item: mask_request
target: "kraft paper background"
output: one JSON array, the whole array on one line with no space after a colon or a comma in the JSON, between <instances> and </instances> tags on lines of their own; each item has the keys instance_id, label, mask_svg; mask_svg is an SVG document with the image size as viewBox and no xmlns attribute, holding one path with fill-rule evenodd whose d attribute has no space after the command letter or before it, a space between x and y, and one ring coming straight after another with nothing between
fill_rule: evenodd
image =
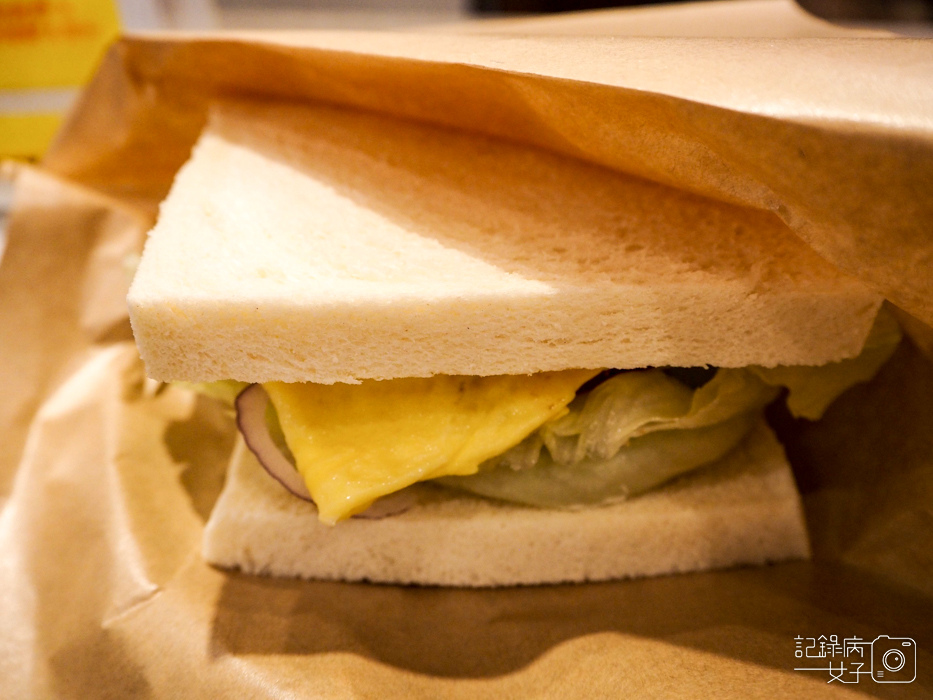
<instances>
[{"instance_id":1,"label":"kraft paper background","mask_svg":"<svg viewBox=\"0 0 933 700\"><path fill-rule=\"evenodd\" d=\"M16 196L0 271L0 435L0 697L301 697L933 697L933 378L927 322L933 321L933 46L928 42L829 28L781 1L738 3L729 23L708 20L723 8L670 8L451 27L416 33L309 32L279 35L133 37L116 44L41 168L15 168ZM233 438L231 417L213 403L144 378L123 305L132 265L158 204L196 137L211 97L231 95L331 101L498 135L543 147L715 197L775 211L815 249L910 312L912 334L876 379L845 394L818 424L774 415L803 493L815 556L811 562L613 583L478 591L275 580L220 572L199 559L201 530L221 486ZM910 684L828 684L829 673L795 671L794 637L912 637L917 644L917 680ZM720 37L632 36L664 27L721 27Z\"/></svg>"}]
</instances>

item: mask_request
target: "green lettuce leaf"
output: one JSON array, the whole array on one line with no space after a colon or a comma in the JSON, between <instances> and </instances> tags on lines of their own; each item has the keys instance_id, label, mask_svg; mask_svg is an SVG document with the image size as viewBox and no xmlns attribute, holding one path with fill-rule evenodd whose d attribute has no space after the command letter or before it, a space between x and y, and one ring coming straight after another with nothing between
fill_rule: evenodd
<instances>
[{"instance_id":1,"label":"green lettuce leaf","mask_svg":"<svg viewBox=\"0 0 933 700\"><path fill-rule=\"evenodd\" d=\"M769 385L788 387L787 404L789 410L795 417L816 420L822 417L829 405L845 391L855 385L870 380L893 353L902 337L900 326L891 314L883 306L878 314L861 353L856 357L816 367L806 366L752 367L748 369Z\"/></svg>"},{"instance_id":2,"label":"green lettuce leaf","mask_svg":"<svg viewBox=\"0 0 933 700\"><path fill-rule=\"evenodd\" d=\"M585 458L575 465L560 464L554 461L546 450L542 450L539 461L534 467L516 471L502 465L467 477L444 477L436 482L483 496L532 506L554 508L606 504L640 494L701 465L717 461L733 449L746 435L758 419L757 414L742 413L729 420L711 426L681 431L658 431L635 438L615 455L607 459Z\"/></svg>"},{"instance_id":3,"label":"green lettuce leaf","mask_svg":"<svg viewBox=\"0 0 933 700\"><path fill-rule=\"evenodd\" d=\"M869 380L892 354L902 336L894 316L882 308L861 353L854 358L818 367L757 367L718 370L712 380L694 390L659 370L628 371L614 376L572 401L567 414L549 422L505 454L486 463L477 475L439 479L442 484L484 496L541 507L570 507L611 502L648 491L679 475L722 458L738 444L760 417L762 409L786 386L788 407L795 416L813 419L820 418L830 403L851 386Z\"/></svg>"},{"instance_id":4,"label":"green lettuce leaf","mask_svg":"<svg viewBox=\"0 0 933 700\"><path fill-rule=\"evenodd\" d=\"M618 374L569 404L569 413L549 423L498 459L488 461L477 475L438 479L439 483L488 497L542 507L567 507L605 503L640 494L683 473L720 459L740 442L758 419L762 408L779 392L743 369L720 370L710 382L694 391L657 369Z\"/></svg>"}]
</instances>

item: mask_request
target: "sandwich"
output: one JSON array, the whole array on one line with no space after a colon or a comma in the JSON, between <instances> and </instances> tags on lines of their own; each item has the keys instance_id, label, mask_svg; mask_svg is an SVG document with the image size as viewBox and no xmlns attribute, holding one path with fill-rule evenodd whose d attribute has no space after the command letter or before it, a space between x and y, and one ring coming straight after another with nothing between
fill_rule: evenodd
<instances>
[{"instance_id":1,"label":"sandwich","mask_svg":"<svg viewBox=\"0 0 933 700\"><path fill-rule=\"evenodd\" d=\"M148 240L128 298L133 332L150 377L189 385L230 401L241 432L225 485L205 530L204 556L218 566L281 576L417 584L483 586L600 580L805 558L808 545L800 498L783 451L762 417L765 406L783 400L794 415L817 419L838 394L873 375L894 349L900 334L878 295L817 256L773 214L719 202L536 148L438 127L324 105L229 102L216 105L189 161L180 170Z\"/></svg>"}]
</instances>

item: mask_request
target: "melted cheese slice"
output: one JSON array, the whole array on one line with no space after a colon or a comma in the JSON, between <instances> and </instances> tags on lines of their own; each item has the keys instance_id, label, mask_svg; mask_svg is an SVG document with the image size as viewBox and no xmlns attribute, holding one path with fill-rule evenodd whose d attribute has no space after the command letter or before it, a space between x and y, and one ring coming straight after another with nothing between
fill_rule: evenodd
<instances>
[{"instance_id":1,"label":"melted cheese slice","mask_svg":"<svg viewBox=\"0 0 933 700\"><path fill-rule=\"evenodd\" d=\"M593 370L570 370L522 376L404 378L384 381L367 380L357 385L270 382L264 385L277 412L284 436L317 507L320 521L331 524L366 509L376 499L419 481L449 475L475 474L480 464L517 444L545 422L565 413L578 388L597 373Z\"/></svg>"}]
</instances>

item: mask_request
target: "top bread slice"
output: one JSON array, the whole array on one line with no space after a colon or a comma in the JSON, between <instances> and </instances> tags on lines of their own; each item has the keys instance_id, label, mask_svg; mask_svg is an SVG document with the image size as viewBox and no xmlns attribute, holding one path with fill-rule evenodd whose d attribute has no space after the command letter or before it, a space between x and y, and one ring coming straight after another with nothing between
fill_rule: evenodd
<instances>
[{"instance_id":1,"label":"top bread slice","mask_svg":"<svg viewBox=\"0 0 933 700\"><path fill-rule=\"evenodd\" d=\"M181 169L151 234L128 298L134 332L150 376L163 380L315 381L324 383L441 374L520 374L577 367L718 366L821 364L857 354L882 299L820 258L772 214L724 204L537 149L422 124L319 105L231 103L216 106L189 162Z\"/></svg>"}]
</instances>

